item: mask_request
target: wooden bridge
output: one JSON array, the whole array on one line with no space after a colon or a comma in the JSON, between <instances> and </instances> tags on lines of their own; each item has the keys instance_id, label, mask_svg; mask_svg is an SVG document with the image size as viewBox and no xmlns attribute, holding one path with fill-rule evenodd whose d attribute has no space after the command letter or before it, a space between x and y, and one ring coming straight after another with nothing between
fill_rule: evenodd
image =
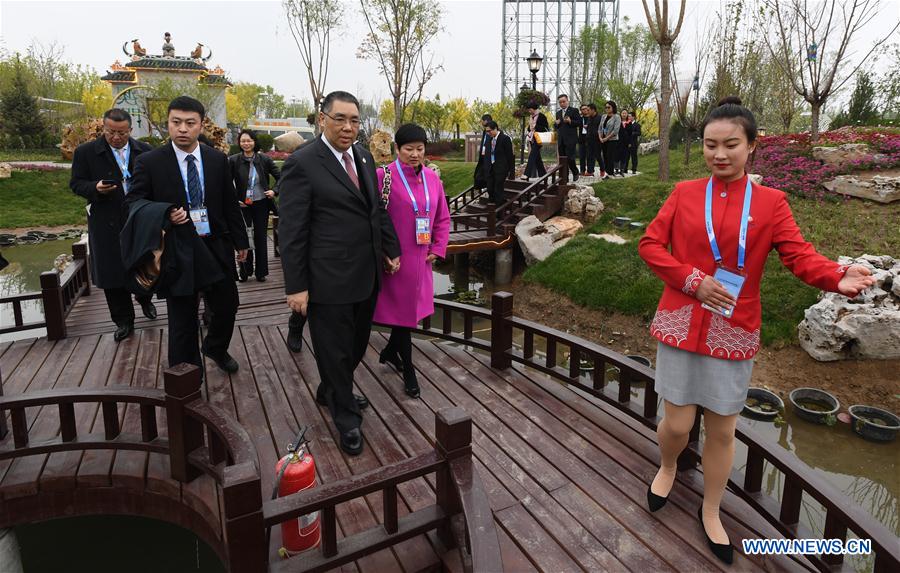
<instances>
[{"instance_id":1,"label":"wooden bridge","mask_svg":"<svg viewBox=\"0 0 900 573\"><path fill-rule=\"evenodd\" d=\"M488 204L487 191L476 191L473 186L448 201L451 215L451 225L448 254L466 253L476 251L505 249L513 246L515 225L528 215L534 215L543 222L560 211L565 200L568 189L568 170L559 166L567 164L564 156L558 164L549 168L546 175L533 181L515 180L506 180L504 186L505 202L501 205Z\"/></svg>"},{"instance_id":2,"label":"wooden bridge","mask_svg":"<svg viewBox=\"0 0 900 573\"><path fill-rule=\"evenodd\" d=\"M231 571L320 571L348 564L362 572L443 570L510 571L725 571L709 551L695 516L703 494L698 419L667 507L651 515L644 499L658 463L655 429L659 419L652 370L604 347L514 316L513 295L495 293L490 310L436 299L436 315L421 325L413 352L423 396L418 401L405 396L401 377L377 360L386 335L375 331L356 377L357 388L373 405L364 412L365 451L359 457L344 456L328 412L313 400L319 378L309 340L300 354L291 354L285 344L287 318L279 260L273 259L270 281L240 283L242 305L231 350L241 369L229 376L208 363L206 385L193 367L166 369L165 311L156 321L139 320L134 336L115 344L103 297L83 291L69 310L64 336L0 343L0 527L75 515L126 514L165 520L193 531L211 545ZM744 538L845 538L849 530L873 541L875 571L900 571L900 552L894 535L791 454L764 441L741 422L736 437L748 447L743 472L734 471L722 505L723 523L737 547ZM307 425L320 487L270 502L275 462L302 425ZM324 543L317 549L283 562L276 553L281 544L278 522L320 510ZM832 571L847 568L841 556L745 556L738 550L732 571ZM827 509L824 531L809 531L800 521L801 502L809 496ZM783 489L775 498L761 490L765 465L782 472ZM594 367L588 373L580 370L584 359ZM634 401L632 388L644 390Z\"/></svg>"}]
</instances>

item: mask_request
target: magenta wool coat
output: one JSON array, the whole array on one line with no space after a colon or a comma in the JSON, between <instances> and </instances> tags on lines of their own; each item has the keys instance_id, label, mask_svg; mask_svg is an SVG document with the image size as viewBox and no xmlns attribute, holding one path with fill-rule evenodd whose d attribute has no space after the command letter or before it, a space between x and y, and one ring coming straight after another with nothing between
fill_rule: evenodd
<instances>
[{"instance_id":1,"label":"magenta wool coat","mask_svg":"<svg viewBox=\"0 0 900 573\"><path fill-rule=\"evenodd\" d=\"M425 192L421 177L426 176L431 203L429 217L431 221L432 241L431 245L417 245L415 233L415 213L408 193L396 169L396 163L391 163L391 191L387 209L396 231L401 246L400 270L392 275L382 271L382 282L373 320L382 324L413 328L422 319L434 313L434 291L431 265L425 260L430 253L445 258L448 243L450 219L448 206L441 181L435 172L424 166L418 176L412 167L402 163L404 174L418 205L421 215L425 216ZM382 188L384 176L383 168L377 170L379 195Z\"/></svg>"}]
</instances>

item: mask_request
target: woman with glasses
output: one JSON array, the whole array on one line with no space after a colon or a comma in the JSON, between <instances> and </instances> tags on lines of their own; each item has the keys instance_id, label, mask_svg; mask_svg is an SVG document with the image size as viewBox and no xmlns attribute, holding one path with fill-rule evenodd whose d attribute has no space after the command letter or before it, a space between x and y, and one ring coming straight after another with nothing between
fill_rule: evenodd
<instances>
[{"instance_id":1,"label":"woman with glasses","mask_svg":"<svg viewBox=\"0 0 900 573\"><path fill-rule=\"evenodd\" d=\"M600 149L607 172L603 179L607 179L612 175L616 175L618 167L617 159L619 133L621 122L620 117L618 116L616 103L611 100L607 100L605 104L605 109L606 115L601 119L599 127L600 143Z\"/></svg>"},{"instance_id":2,"label":"woman with glasses","mask_svg":"<svg viewBox=\"0 0 900 573\"><path fill-rule=\"evenodd\" d=\"M267 155L258 153L257 135L251 130L245 129L240 132L238 143L242 152L229 156L229 164L237 196L246 225L253 228L253 250L249 251L246 260L239 265L239 281L244 282L248 276L255 274L258 281L265 281L268 273L267 234L269 212L273 209L273 203L276 191L269 188L270 176L277 182L281 174L275 162Z\"/></svg>"},{"instance_id":3,"label":"woman with glasses","mask_svg":"<svg viewBox=\"0 0 900 573\"><path fill-rule=\"evenodd\" d=\"M542 144L535 139L535 134L549 132L549 123L546 117L535 104L530 104L526 109L529 115L527 137L527 142L530 146L529 154L524 179L544 176L546 172L541 156Z\"/></svg>"},{"instance_id":4,"label":"woman with glasses","mask_svg":"<svg viewBox=\"0 0 900 573\"><path fill-rule=\"evenodd\" d=\"M380 355L380 363L390 362L403 376L406 394L415 399L421 394L412 362L411 330L420 320L434 313L432 263L438 258L445 257L449 234L449 210L441 181L435 172L424 166L427 135L422 127L410 123L400 127L394 136L398 159L377 171L379 188L399 239L403 264L395 274L384 272L373 321L392 326L389 342Z\"/></svg>"}]
</instances>

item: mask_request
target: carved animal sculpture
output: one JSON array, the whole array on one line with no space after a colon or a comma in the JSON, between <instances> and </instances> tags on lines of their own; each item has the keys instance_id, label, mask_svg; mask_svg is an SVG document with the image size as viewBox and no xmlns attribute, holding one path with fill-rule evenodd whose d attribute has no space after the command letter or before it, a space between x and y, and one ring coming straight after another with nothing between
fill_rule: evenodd
<instances>
[{"instance_id":1,"label":"carved animal sculpture","mask_svg":"<svg viewBox=\"0 0 900 573\"><path fill-rule=\"evenodd\" d=\"M134 55L139 56L145 56L147 53L146 49L142 48L141 44L140 44L138 39L132 40L133 45L133 49Z\"/></svg>"},{"instance_id":2,"label":"carved animal sculpture","mask_svg":"<svg viewBox=\"0 0 900 573\"><path fill-rule=\"evenodd\" d=\"M202 52L203 44L198 42L198 44L196 48L191 52L191 58L198 59L202 58Z\"/></svg>"}]
</instances>

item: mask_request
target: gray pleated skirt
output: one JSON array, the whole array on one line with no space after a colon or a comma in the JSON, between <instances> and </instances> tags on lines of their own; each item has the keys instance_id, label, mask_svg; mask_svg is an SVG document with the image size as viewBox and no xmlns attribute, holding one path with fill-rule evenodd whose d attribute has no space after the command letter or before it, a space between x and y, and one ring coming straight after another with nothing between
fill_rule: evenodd
<instances>
[{"instance_id":1,"label":"gray pleated skirt","mask_svg":"<svg viewBox=\"0 0 900 573\"><path fill-rule=\"evenodd\" d=\"M743 408L749 386L754 360L732 360L722 359L678 349L660 342L657 346L656 371L656 390L659 396L675 405L683 405L696 404L721 415L731 415L739 413Z\"/></svg>"}]
</instances>

